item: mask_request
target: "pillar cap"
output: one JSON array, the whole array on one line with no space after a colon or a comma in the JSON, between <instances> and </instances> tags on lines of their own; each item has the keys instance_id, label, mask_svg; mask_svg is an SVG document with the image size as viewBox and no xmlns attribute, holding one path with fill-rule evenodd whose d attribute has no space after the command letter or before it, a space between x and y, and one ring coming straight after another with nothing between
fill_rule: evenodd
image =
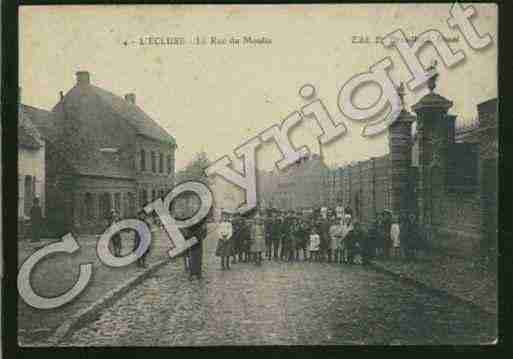
<instances>
[{"instance_id":1,"label":"pillar cap","mask_svg":"<svg viewBox=\"0 0 513 359\"><path fill-rule=\"evenodd\" d=\"M415 121L416 119L416 117L408 111L407 110L403 108L399 114L397 120L395 121L402 122L408 122L410 123Z\"/></svg>"},{"instance_id":2,"label":"pillar cap","mask_svg":"<svg viewBox=\"0 0 513 359\"><path fill-rule=\"evenodd\" d=\"M417 103L412 106L412 110L418 113L422 111L431 109L432 110L446 111L453 106L453 102L440 95L433 92L426 95L420 99Z\"/></svg>"}]
</instances>

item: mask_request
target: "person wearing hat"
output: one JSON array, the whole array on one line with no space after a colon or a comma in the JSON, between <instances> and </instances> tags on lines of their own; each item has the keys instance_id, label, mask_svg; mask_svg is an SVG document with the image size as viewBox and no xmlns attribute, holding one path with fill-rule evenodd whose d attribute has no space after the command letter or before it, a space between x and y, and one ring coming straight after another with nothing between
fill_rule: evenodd
<instances>
[{"instance_id":1,"label":"person wearing hat","mask_svg":"<svg viewBox=\"0 0 513 359\"><path fill-rule=\"evenodd\" d=\"M116 233L111 238L113 250L113 255L116 257L121 257L122 247L122 239L120 235L120 233ZM111 226L121 220L121 219L115 209L110 210L109 226Z\"/></svg>"},{"instance_id":2,"label":"person wearing hat","mask_svg":"<svg viewBox=\"0 0 513 359\"><path fill-rule=\"evenodd\" d=\"M183 233L186 241L194 237L198 241L196 244L189 248L188 255L188 263L189 279L192 280L195 276L198 280L202 278L203 248L203 242L207 235L207 222L212 216L212 209L210 213L199 222L187 228L184 228ZM194 212L192 207L186 207L185 216L179 219L192 218Z\"/></svg>"},{"instance_id":3,"label":"person wearing hat","mask_svg":"<svg viewBox=\"0 0 513 359\"><path fill-rule=\"evenodd\" d=\"M263 219L258 210L257 210L255 214L251 225L250 232L251 243L250 247L250 251L253 257L254 263L261 266L262 260L262 254L265 250L265 224Z\"/></svg>"},{"instance_id":4,"label":"person wearing hat","mask_svg":"<svg viewBox=\"0 0 513 359\"><path fill-rule=\"evenodd\" d=\"M40 240L40 236L42 220L42 210L39 204L39 198L35 197L33 201L33 204L30 210L30 216L31 242L39 242Z\"/></svg>"},{"instance_id":5,"label":"person wearing hat","mask_svg":"<svg viewBox=\"0 0 513 359\"><path fill-rule=\"evenodd\" d=\"M302 248L303 235L303 231L301 222L300 218L297 214L297 212L294 213L293 222L291 248L291 261L299 261L299 253Z\"/></svg>"},{"instance_id":6,"label":"person wearing hat","mask_svg":"<svg viewBox=\"0 0 513 359\"><path fill-rule=\"evenodd\" d=\"M240 247L240 251L239 262L243 262L246 263L250 261L250 249L251 241L250 230L252 222L251 217L254 213L254 210L251 210L242 214L241 213L240 224L239 235Z\"/></svg>"},{"instance_id":7,"label":"person wearing hat","mask_svg":"<svg viewBox=\"0 0 513 359\"><path fill-rule=\"evenodd\" d=\"M289 230L290 226L290 221L288 216L286 212L283 212L281 216L280 235L280 253L279 258L282 262L283 261L287 259L288 252L288 239L289 239L287 231Z\"/></svg>"},{"instance_id":8,"label":"person wearing hat","mask_svg":"<svg viewBox=\"0 0 513 359\"><path fill-rule=\"evenodd\" d=\"M233 228L228 213L222 211L222 221L218 225L218 243L216 251L216 255L221 258L221 269L223 270L227 269L228 271L230 268L230 257L232 254L232 243L231 239L233 234Z\"/></svg>"},{"instance_id":9,"label":"person wearing hat","mask_svg":"<svg viewBox=\"0 0 513 359\"><path fill-rule=\"evenodd\" d=\"M349 248L347 240L347 235L353 230L352 216L348 213L344 215L344 222L342 226L342 230L340 244L340 250L341 254L340 257L340 261L344 263L348 263L349 254L348 252Z\"/></svg>"},{"instance_id":10,"label":"person wearing hat","mask_svg":"<svg viewBox=\"0 0 513 359\"><path fill-rule=\"evenodd\" d=\"M280 215L278 211L274 211L272 216L271 227L271 239L272 251L273 259L278 261L279 253L280 241L282 225L282 221L280 217Z\"/></svg>"},{"instance_id":11,"label":"person wearing hat","mask_svg":"<svg viewBox=\"0 0 513 359\"><path fill-rule=\"evenodd\" d=\"M242 262L242 231L243 221L239 213L235 213L232 220L232 226L233 232L231 240L232 242L232 257L233 255L232 263Z\"/></svg>"},{"instance_id":12,"label":"person wearing hat","mask_svg":"<svg viewBox=\"0 0 513 359\"><path fill-rule=\"evenodd\" d=\"M285 224L284 228L285 238L284 244L285 260L290 262L294 260L295 233L295 222L294 218L293 211L289 211L285 220Z\"/></svg>"},{"instance_id":13,"label":"person wearing hat","mask_svg":"<svg viewBox=\"0 0 513 359\"><path fill-rule=\"evenodd\" d=\"M327 259L328 252L330 239L330 233L329 235L330 225L330 220L327 216L327 210L325 218L321 216L320 221L319 235L321 241L320 245L319 254L321 261L323 261Z\"/></svg>"},{"instance_id":14,"label":"person wearing hat","mask_svg":"<svg viewBox=\"0 0 513 359\"><path fill-rule=\"evenodd\" d=\"M309 232L304 219L302 216L298 216L297 219L297 224L296 233L297 239L296 260L299 260L299 252L302 251L303 253L303 260L306 261L308 257L307 250Z\"/></svg>"},{"instance_id":15,"label":"person wearing hat","mask_svg":"<svg viewBox=\"0 0 513 359\"><path fill-rule=\"evenodd\" d=\"M265 256L267 260L271 260L272 258L272 247L273 225L273 219L271 210L270 209L266 211L266 215L264 220L266 232L265 235Z\"/></svg>"}]
</instances>

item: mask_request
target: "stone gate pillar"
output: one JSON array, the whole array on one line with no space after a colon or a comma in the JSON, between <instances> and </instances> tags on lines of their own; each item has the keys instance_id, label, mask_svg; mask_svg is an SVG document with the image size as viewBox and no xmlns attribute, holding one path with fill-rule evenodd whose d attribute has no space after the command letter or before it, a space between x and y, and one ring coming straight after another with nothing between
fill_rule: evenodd
<instances>
[{"instance_id":1,"label":"stone gate pillar","mask_svg":"<svg viewBox=\"0 0 513 359\"><path fill-rule=\"evenodd\" d=\"M412 108L417 113L417 135L419 143L419 156L418 197L419 221L425 228L430 236L433 216L433 210L438 210L432 208L432 198L435 194L435 191L440 194L445 192L446 184L448 150L450 139L451 126L448 124L453 117L447 116L447 111L452 107L453 102L434 92L436 85L436 79L438 75L434 75L428 82L430 93L421 98ZM437 185L435 189L433 185L435 181Z\"/></svg>"},{"instance_id":2,"label":"stone gate pillar","mask_svg":"<svg viewBox=\"0 0 513 359\"><path fill-rule=\"evenodd\" d=\"M389 128L389 146L391 170L391 209L394 214L401 215L409 213L412 209L410 207L410 197L413 193L410 193L410 173L412 145L411 126L416 117L403 108L397 119Z\"/></svg>"}]
</instances>

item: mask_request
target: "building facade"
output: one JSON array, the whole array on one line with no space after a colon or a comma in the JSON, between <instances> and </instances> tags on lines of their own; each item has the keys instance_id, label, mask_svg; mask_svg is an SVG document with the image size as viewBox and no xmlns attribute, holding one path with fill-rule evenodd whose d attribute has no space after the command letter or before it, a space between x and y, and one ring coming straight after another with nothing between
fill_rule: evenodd
<instances>
[{"instance_id":1,"label":"building facade","mask_svg":"<svg viewBox=\"0 0 513 359\"><path fill-rule=\"evenodd\" d=\"M266 207L275 208L282 210L296 210L318 208L323 204L323 199L325 196L323 188L326 176L329 169L320 154L313 154L299 160L285 169L285 170L275 174L274 179L268 179L262 182L259 193L268 193L266 203Z\"/></svg>"},{"instance_id":2,"label":"building facade","mask_svg":"<svg viewBox=\"0 0 513 359\"><path fill-rule=\"evenodd\" d=\"M38 126L48 139L45 159L47 170L46 181L48 224L56 236L69 231L96 233L106 228L110 212L113 208L123 217L135 216L142 207L153 200L164 195L174 184L176 142L174 138L143 111L136 103L135 94L128 94L123 98L91 84L89 72L80 71L76 75L76 85L65 94L61 94L60 100L53 109L51 119L45 123L39 123Z\"/></svg>"},{"instance_id":3,"label":"building facade","mask_svg":"<svg viewBox=\"0 0 513 359\"><path fill-rule=\"evenodd\" d=\"M38 197L42 212L45 217L45 204L46 200L45 191L46 166L45 161L45 140L35 125L33 121L45 121L51 116L51 112L25 105L20 104L18 114L18 217L18 232L23 236L30 219L30 212L34 199Z\"/></svg>"}]
</instances>

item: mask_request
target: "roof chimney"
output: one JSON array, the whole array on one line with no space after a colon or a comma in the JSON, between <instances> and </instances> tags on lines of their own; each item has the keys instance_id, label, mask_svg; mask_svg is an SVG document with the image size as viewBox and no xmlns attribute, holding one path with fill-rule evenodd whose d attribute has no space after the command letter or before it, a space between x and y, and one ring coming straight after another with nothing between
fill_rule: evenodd
<instances>
[{"instance_id":1,"label":"roof chimney","mask_svg":"<svg viewBox=\"0 0 513 359\"><path fill-rule=\"evenodd\" d=\"M77 71L76 74L77 85L85 85L90 84L90 75L88 71Z\"/></svg>"},{"instance_id":2,"label":"roof chimney","mask_svg":"<svg viewBox=\"0 0 513 359\"><path fill-rule=\"evenodd\" d=\"M135 105L136 100L136 96L135 93L129 93L125 95L125 100L130 103Z\"/></svg>"},{"instance_id":3,"label":"roof chimney","mask_svg":"<svg viewBox=\"0 0 513 359\"><path fill-rule=\"evenodd\" d=\"M61 91L59 92L60 96L60 100L62 101L64 97L63 91Z\"/></svg>"}]
</instances>

